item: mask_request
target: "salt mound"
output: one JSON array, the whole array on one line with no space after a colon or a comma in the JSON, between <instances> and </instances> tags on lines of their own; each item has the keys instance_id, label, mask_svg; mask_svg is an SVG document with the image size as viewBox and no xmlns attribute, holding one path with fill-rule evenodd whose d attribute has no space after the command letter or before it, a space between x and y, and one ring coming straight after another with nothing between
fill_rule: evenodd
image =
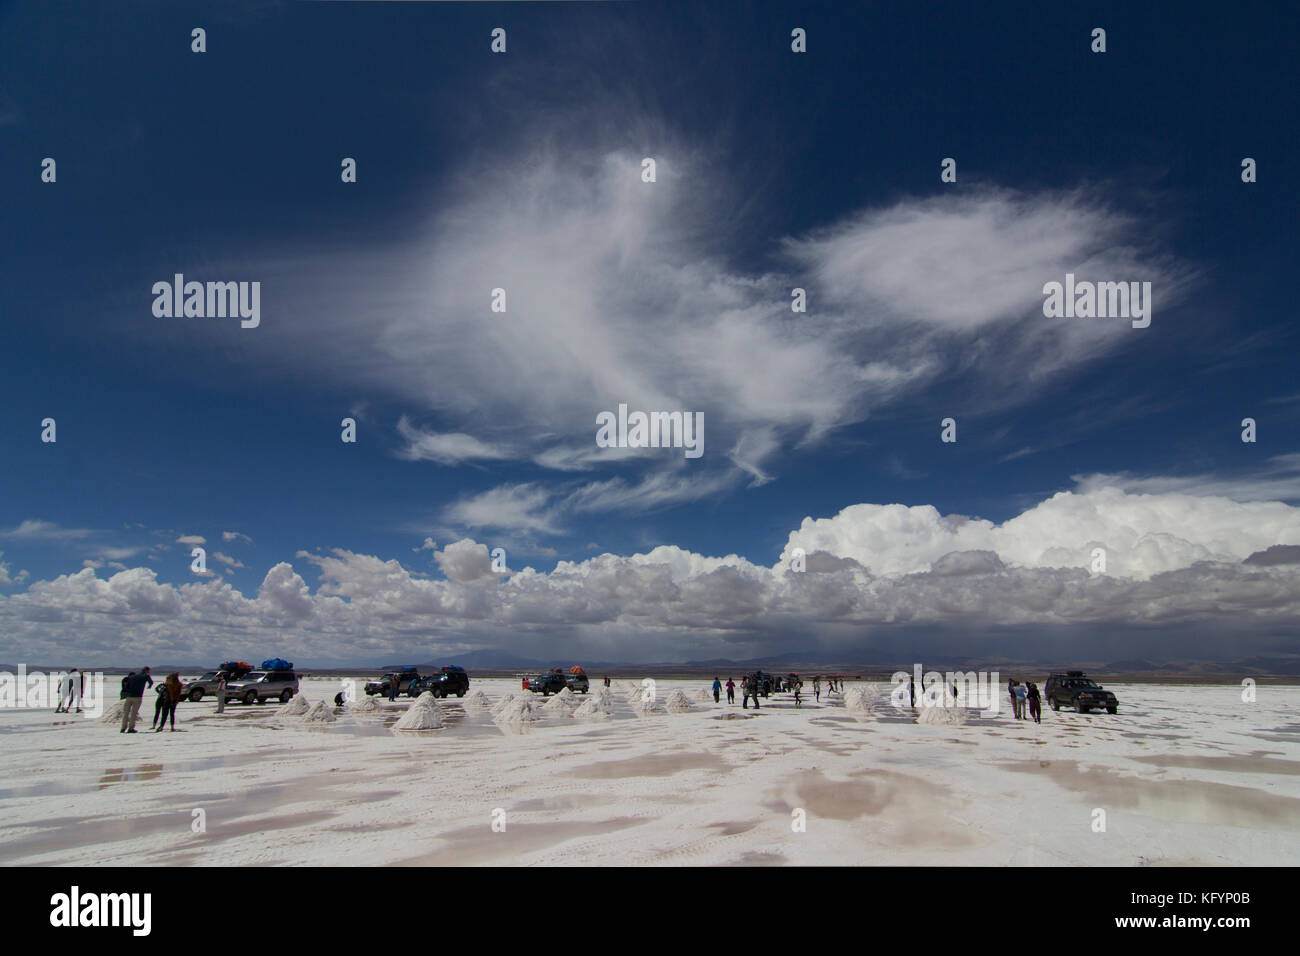
<instances>
[{"instance_id":1,"label":"salt mound","mask_svg":"<svg viewBox=\"0 0 1300 956\"><path fill-rule=\"evenodd\" d=\"M371 695L366 695L348 705L354 713L374 713L382 709L379 699Z\"/></svg>"},{"instance_id":2,"label":"salt mound","mask_svg":"<svg viewBox=\"0 0 1300 956\"><path fill-rule=\"evenodd\" d=\"M513 695L504 699L494 710L494 720L505 723L521 723L534 721L538 719L532 699L519 695Z\"/></svg>"},{"instance_id":3,"label":"salt mound","mask_svg":"<svg viewBox=\"0 0 1300 956\"><path fill-rule=\"evenodd\" d=\"M438 707L437 700L430 691L425 691L418 696L412 705L412 709L418 707L432 709L436 711Z\"/></svg>"},{"instance_id":4,"label":"salt mound","mask_svg":"<svg viewBox=\"0 0 1300 956\"><path fill-rule=\"evenodd\" d=\"M123 704L120 699L115 701L105 709L104 713L98 718L99 722L106 723L116 723L120 724L123 710Z\"/></svg>"},{"instance_id":5,"label":"salt mound","mask_svg":"<svg viewBox=\"0 0 1300 956\"><path fill-rule=\"evenodd\" d=\"M936 705L922 705L916 722L922 724L952 726L960 726L966 723L967 715L966 708L961 706L946 706Z\"/></svg>"},{"instance_id":6,"label":"salt mound","mask_svg":"<svg viewBox=\"0 0 1300 956\"><path fill-rule=\"evenodd\" d=\"M307 713L311 710L311 705L302 693L298 693L286 704L282 705L279 711L279 716L300 716Z\"/></svg>"},{"instance_id":7,"label":"salt mound","mask_svg":"<svg viewBox=\"0 0 1300 956\"><path fill-rule=\"evenodd\" d=\"M683 713L691 710L693 706L685 694L680 690L674 690L668 695L665 706L667 711L671 713Z\"/></svg>"},{"instance_id":8,"label":"salt mound","mask_svg":"<svg viewBox=\"0 0 1300 956\"><path fill-rule=\"evenodd\" d=\"M513 702L517 700L525 700L531 703L531 692L523 693L515 692L503 696L491 709L494 715L500 714L506 709L516 706Z\"/></svg>"},{"instance_id":9,"label":"salt mound","mask_svg":"<svg viewBox=\"0 0 1300 956\"><path fill-rule=\"evenodd\" d=\"M583 702L571 715L576 719L607 719L613 716L613 709L612 696L607 694L603 695L598 694Z\"/></svg>"},{"instance_id":10,"label":"salt mound","mask_svg":"<svg viewBox=\"0 0 1300 956\"><path fill-rule=\"evenodd\" d=\"M597 689L593 698L602 702L603 705L607 705L612 711L613 701L613 696L610 689L602 686Z\"/></svg>"},{"instance_id":11,"label":"salt mound","mask_svg":"<svg viewBox=\"0 0 1300 956\"><path fill-rule=\"evenodd\" d=\"M844 704L846 710L856 715L867 716L874 713L874 704L870 689L863 686L854 686L847 689L844 693Z\"/></svg>"},{"instance_id":12,"label":"salt mound","mask_svg":"<svg viewBox=\"0 0 1300 956\"><path fill-rule=\"evenodd\" d=\"M393 731L420 731L438 729L443 726L441 717L436 706L432 704L424 704L418 699L393 726Z\"/></svg>"},{"instance_id":13,"label":"salt mound","mask_svg":"<svg viewBox=\"0 0 1300 956\"><path fill-rule=\"evenodd\" d=\"M491 706L491 697L481 690L477 690L466 697L464 701L464 706L468 707L487 708Z\"/></svg>"},{"instance_id":14,"label":"salt mound","mask_svg":"<svg viewBox=\"0 0 1300 956\"><path fill-rule=\"evenodd\" d=\"M319 701L315 704L301 717L304 722L317 723L324 723L333 722L337 719L331 706L327 705L324 701Z\"/></svg>"},{"instance_id":15,"label":"salt mound","mask_svg":"<svg viewBox=\"0 0 1300 956\"><path fill-rule=\"evenodd\" d=\"M548 699L542 704L541 709L547 713L553 715L558 713L563 714L569 714L578 702L574 694L566 687L562 692Z\"/></svg>"}]
</instances>

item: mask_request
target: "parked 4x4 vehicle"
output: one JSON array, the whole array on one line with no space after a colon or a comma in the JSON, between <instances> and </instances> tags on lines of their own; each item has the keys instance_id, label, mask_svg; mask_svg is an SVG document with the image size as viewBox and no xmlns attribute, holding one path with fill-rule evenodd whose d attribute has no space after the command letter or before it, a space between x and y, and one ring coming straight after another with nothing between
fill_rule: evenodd
<instances>
[{"instance_id":1,"label":"parked 4x4 vehicle","mask_svg":"<svg viewBox=\"0 0 1300 956\"><path fill-rule=\"evenodd\" d=\"M567 685L564 674L556 668L550 671L524 680L524 687L534 693L541 693L545 696L562 691Z\"/></svg>"},{"instance_id":2,"label":"parked 4x4 vehicle","mask_svg":"<svg viewBox=\"0 0 1300 956\"><path fill-rule=\"evenodd\" d=\"M291 671L259 671L251 672L237 680L227 683L225 692L226 700L238 700L247 705L264 703L269 699L278 698L282 703L286 703L299 692L299 683L297 675Z\"/></svg>"},{"instance_id":3,"label":"parked 4x4 vehicle","mask_svg":"<svg viewBox=\"0 0 1300 956\"><path fill-rule=\"evenodd\" d=\"M198 678L183 685L182 692L182 698L194 702L200 702L205 695L215 695L217 691L217 679L218 671L206 672Z\"/></svg>"},{"instance_id":4,"label":"parked 4x4 vehicle","mask_svg":"<svg viewBox=\"0 0 1300 956\"><path fill-rule=\"evenodd\" d=\"M1063 674L1058 673L1050 675L1044 687L1043 696L1054 710L1059 710L1062 705L1073 708L1081 714L1094 709L1105 708L1109 714L1116 714L1118 710L1118 701L1115 695L1087 677L1082 671L1070 671Z\"/></svg>"},{"instance_id":5,"label":"parked 4x4 vehicle","mask_svg":"<svg viewBox=\"0 0 1300 956\"><path fill-rule=\"evenodd\" d=\"M399 683L398 690L399 694L409 691L410 684L420 678L419 671L412 667L411 669L385 674L377 680L368 682L364 688L366 694L371 696L378 694L386 696L390 694L392 678L397 678Z\"/></svg>"},{"instance_id":6,"label":"parked 4x4 vehicle","mask_svg":"<svg viewBox=\"0 0 1300 956\"><path fill-rule=\"evenodd\" d=\"M436 673L412 680L407 689L408 695L414 698L427 691L432 693L434 697L445 698L452 694L459 698L469 691L469 677L462 667L449 664Z\"/></svg>"}]
</instances>

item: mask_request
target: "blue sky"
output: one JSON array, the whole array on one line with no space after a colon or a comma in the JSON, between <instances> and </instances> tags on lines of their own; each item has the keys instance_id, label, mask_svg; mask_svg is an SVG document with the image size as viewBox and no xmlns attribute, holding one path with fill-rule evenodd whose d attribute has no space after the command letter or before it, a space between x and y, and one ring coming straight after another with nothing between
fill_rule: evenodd
<instances>
[{"instance_id":1,"label":"blue sky","mask_svg":"<svg viewBox=\"0 0 1300 956\"><path fill-rule=\"evenodd\" d=\"M89 660L127 647L207 661L210 647L288 647L321 664L491 646L631 659L681 659L831 646L867 656L913 625L973 633L1063 627L1084 647L1118 624L1153 635L1153 655L1190 619L1206 634L1200 655L1235 654L1212 637L1238 598L1207 606L1194 577L1300 538L1294 300L1295 13L1264 5L1006 5L747 4L743 11L683 4L12 4L0 7L0 182L4 183L0 553L0 659L79 649ZM704 412L707 453L695 462L673 449L611 456L594 447L595 414L618 406ZM1040 287L1066 274L1153 282L1153 323L1043 317ZM151 286L179 271L191 279L261 282L262 323L153 316ZM1261 603L1252 652L1295 652L1291 599L1293 579L1286 563L1230 584ZM965 596L944 612L927 590L886 602L879 589L922 588L949 552L995 553L1000 564L961 575ZM831 562L817 594L771 570L811 541ZM1131 605L1073 578L1100 542ZM482 573L489 548L537 579ZM214 576L191 573L188 537L203 537ZM999 612L1007 593L1042 587L1018 614ZM966 516L987 520L989 534L945 536ZM1049 596L1072 586L1087 592L1066 612ZM808 289L808 313L790 313L792 287ZM338 440L343 417L359 421L355 446ZM340 183L341 158L357 158L358 182ZM808 53L790 52L791 28L807 29ZM939 442L939 421L957 419L958 442ZM507 53L491 54L489 31L507 29ZM487 309L496 286L510 295L504 316ZM1242 157L1258 160L1258 183L1241 182ZM207 29L207 53L190 52L192 27ZM957 159L957 183L939 181L942 158ZM43 418L57 419L58 443L39 441ZM1107 29L1107 53L1088 49L1095 26ZM641 182L641 158L656 158L658 181ZM39 181L45 156L57 159L57 183ZM1258 421L1258 442L1240 441L1246 416Z\"/></svg>"}]
</instances>

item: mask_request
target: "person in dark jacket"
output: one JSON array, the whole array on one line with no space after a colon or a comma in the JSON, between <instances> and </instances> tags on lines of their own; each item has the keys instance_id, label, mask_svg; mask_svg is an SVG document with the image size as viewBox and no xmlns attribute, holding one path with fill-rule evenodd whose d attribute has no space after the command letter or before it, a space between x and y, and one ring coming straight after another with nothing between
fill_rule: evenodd
<instances>
[{"instance_id":1,"label":"person in dark jacket","mask_svg":"<svg viewBox=\"0 0 1300 956\"><path fill-rule=\"evenodd\" d=\"M182 686L178 672L173 672L167 676L166 680L160 685L165 695L165 701L163 714L157 725L156 732L162 732L165 723L170 723L170 730L174 732L175 713L182 694Z\"/></svg>"},{"instance_id":2,"label":"person in dark jacket","mask_svg":"<svg viewBox=\"0 0 1300 956\"><path fill-rule=\"evenodd\" d=\"M148 667L144 667L140 673L131 672L123 682L123 709L120 729L120 733L136 733L135 724L138 718L144 690L154 684Z\"/></svg>"},{"instance_id":3,"label":"person in dark jacket","mask_svg":"<svg viewBox=\"0 0 1300 956\"><path fill-rule=\"evenodd\" d=\"M1036 723L1041 723L1041 696L1039 690L1035 682L1028 682L1027 696L1030 715Z\"/></svg>"},{"instance_id":4,"label":"person in dark jacket","mask_svg":"<svg viewBox=\"0 0 1300 956\"><path fill-rule=\"evenodd\" d=\"M159 683L154 688L156 693L155 708L150 730L160 727L165 720L165 716L169 697L165 683Z\"/></svg>"}]
</instances>

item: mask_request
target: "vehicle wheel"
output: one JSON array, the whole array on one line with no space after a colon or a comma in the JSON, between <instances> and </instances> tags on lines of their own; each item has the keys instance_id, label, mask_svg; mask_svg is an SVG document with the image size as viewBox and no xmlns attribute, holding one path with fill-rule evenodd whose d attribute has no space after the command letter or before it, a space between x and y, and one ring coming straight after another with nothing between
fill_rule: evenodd
<instances>
[{"instance_id":1,"label":"vehicle wheel","mask_svg":"<svg viewBox=\"0 0 1300 956\"><path fill-rule=\"evenodd\" d=\"M293 696L293 692L286 688L279 697L281 703L285 704L289 703Z\"/></svg>"},{"instance_id":2,"label":"vehicle wheel","mask_svg":"<svg viewBox=\"0 0 1300 956\"><path fill-rule=\"evenodd\" d=\"M242 698L244 705L251 705L258 699L255 691L250 691Z\"/></svg>"},{"instance_id":3,"label":"vehicle wheel","mask_svg":"<svg viewBox=\"0 0 1300 956\"><path fill-rule=\"evenodd\" d=\"M201 701L203 695L201 690L196 689L190 692L188 699L192 702L196 703Z\"/></svg>"},{"instance_id":4,"label":"vehicle wheel","mask_svg":"<svg viewBox=\"0 0 1300 956\"><path fill-rule=\"evenodd\" d=\"M1081 703L1076 701L1075 706L1075 711L1082 714L1087 712L1087 710Z\"/></svg>"},{"instance_id":5,"label":"vehicle wheel","mask_svg":"<svg viewBox=\"0 0 1300 956\"><path fill-rule=\"evenodd\" d=\"M584 695L588 693L588 688L583 688L580 692Z\"/></svg>"},{"instance_id":6,"label":"vehicle wheel","mask_svg":"<svg viewBox=\"0 0 1300 956\"><path fill-rule=\"evenodd\" d=\"M1050 701L1053 711L1059 711L1060 707L1059 701L1054 698Z\"/></svg>"},{"instance_id":7,"label":"vehicle wheel","mask_svg":"<svg viewBox=\"0 0 1300 956\"><path fill-rule=\"evenodd\" d=\"M417 692L413 689L408 689L407 696L411 698L415 698L418 696Z\"/></svg>"},{"instance_id":8,"label":"vehicle wheel","mask_svg":"<svg viewBox=\"0 0 1300 956\"><path fill-rule=\"evenodd\" d=\"M457 698L462 698L465 693L465 689L459 689L456 693Z\"/></svg>"},{"instance_id":9,"label":"vehicle wheel","mask_svg":"<svg viewBox=\"0 0 1300 956\"><path fill-rule=\"evenodd\" d=\"M1117 714L1118 707L1107 707L1107 713L1111 715Z\"/></svg>"}]
</instances>

